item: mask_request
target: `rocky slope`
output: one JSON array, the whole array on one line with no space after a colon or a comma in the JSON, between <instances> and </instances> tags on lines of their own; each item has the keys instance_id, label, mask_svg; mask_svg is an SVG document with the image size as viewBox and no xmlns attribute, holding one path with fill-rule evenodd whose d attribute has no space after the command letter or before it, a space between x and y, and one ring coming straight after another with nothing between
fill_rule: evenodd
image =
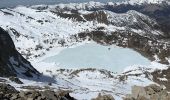
<instances>
[{"instance_id":1,"label":"rocky slope","mask_svg":"<svg viewBox=\"0 0 170 100\"><path fill-rule=\"evenodd\" d=\"M0 76L3 77L15 76L22 77L35 77L33 76L37 77L39 74L39 72L34 68L32 66L27 60L23 57L22 56L15 48L14 44L11 38L7 32L1 28L0 29Z\"/></svg>"},{"instance_id":2,"label":"rocky slope","mask_svg":"<svg viewBox=\"0 0 170 100\"><path fill-rule=\"evenodd\" d=\"M151 18L157 20L155 21L159 24L159 28L158 26L157 28L163 31L163 33L167 36L164 38L168 38L169 36L170 31L169 30L168 25L169 27L169 13L170 15L169 4L167 3L162 3L158 4L144 4L142 5L138 4L134 5L128 4L122 4L114 6L107 6L105 7L111 11L118 13L124 13L130 10L134 10L144 14L150 17Z\"/></svg>"},{"instance_id":3,"label":"rocky slope","mask_svg":"<svg viewBox=\"0 0 170 100\"><path fill-rule=\"evenodd\" d=\"M133 86L132 89L132 94L128 95L123 99L126 100L169 100L170 98L170 94L162 87L158 86L154 84L144 87L138 86Z\"/></svg>"},{"instance_id":4,"label":"rocky slope","mask_svg":"<svg viewBox=\"0 0 170 100\"><path fill-rule=\"evenodd\" d=\"M22 91L18 91L12 86L8 84L4 84L0 83L0 99L3 100L76 100L70 96L68 92L64 91L55 92L51 90L46 90L42 91L34 90Z\"/></svg>"}]
</instances>

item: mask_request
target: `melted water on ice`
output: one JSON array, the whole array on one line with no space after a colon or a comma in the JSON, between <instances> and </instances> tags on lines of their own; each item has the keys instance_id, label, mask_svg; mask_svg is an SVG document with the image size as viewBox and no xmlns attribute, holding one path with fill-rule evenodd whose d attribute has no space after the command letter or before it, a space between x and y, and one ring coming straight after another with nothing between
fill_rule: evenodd
<instances>
[{"instance_id":1,"label":"melted water on ice","mask_svg":"<svg viewBox=\"0 0 170 100\"><path fill-rule=\"evenodd\" d=\"M94 43L89 43L73 48L69 48L62 51L57 55L50 57L47 58L43 61L50 63L48 62L52 63L55 62L59 67L64 68L89 68L106 69L115 72L119 72L123 71L124 68L133 65L150 65L150 61L141 55L137 52L131 49L118 47L116 46L104 46Z\"/></svg>"}]
</instances>

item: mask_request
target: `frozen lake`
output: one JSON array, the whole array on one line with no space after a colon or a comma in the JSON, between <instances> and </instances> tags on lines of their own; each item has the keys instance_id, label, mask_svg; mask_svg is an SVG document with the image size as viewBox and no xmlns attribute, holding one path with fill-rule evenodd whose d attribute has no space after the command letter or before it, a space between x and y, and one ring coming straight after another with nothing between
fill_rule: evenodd
<instances>
[{"instance_id":1,"label":"frozen lake","mask_svg":"<svg viewBox=\"0 0 170 100\"><path fill-rule=\"evenodd\" d=\"M0 8L5 7L13 7L19 5L34 5L47 4L51 4L66 3L74 3L87 2L92 1L101 2L105 2L103 3L107 2L111 2L109 1L113 2L122 1L120 0L0 0Z\"/></svg>"},{"instance_id":2,"label":"frozen lake","mask_svg":"<svg viewBox=\"0 0 170 100\"><path fill-rule=\"evenodd\" d=\"M57 65L62 68L89 68L106 69L115 72L119 72L123 71L124 68L133 65L150 65L150 61L135 51L127 48L122 48L115 46L104 46L94 43L89 43L73 48L69 48L65 49L62 51L57 55L50 57L49 57L42 61L45 61L43 62L54 63L55 61L56 65Z\"/></svg>"}]
</instances>

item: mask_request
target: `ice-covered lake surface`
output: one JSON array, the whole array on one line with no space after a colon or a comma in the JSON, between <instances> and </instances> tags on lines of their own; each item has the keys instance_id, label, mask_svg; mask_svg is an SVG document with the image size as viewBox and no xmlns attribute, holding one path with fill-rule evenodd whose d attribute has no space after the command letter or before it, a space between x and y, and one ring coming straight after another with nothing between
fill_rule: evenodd
<instances>
[{"instance_id":1,"label":"ice-covered lake surface","mask_svg":"<svg viewBox=\"0 0 170 100\"><path fill-rule=\"evenodd\" d=\"M50 63L54 63L58 66L62 68L76 69L85 68L90 68L105 69L114 72L122 72L126 67L134 65L150 65L151 61L141 55L137 52L131 49L118 47L116 46L103 46L96 43L86 43L86 44L72 48L69 48L65 49L58 54L47 58L42 61L45 62Z\"/></svg>"},{"instance_id":2,"label":"ice-covered lake surface","mask_svg":"<svg viewBox=\"0 0 170 100\"><path fill-rule=\"evenodd\" d=\"M106 3L107 2L112 2L123 1L121 0L0 0L0 8L5 7L14 7L18 5L37 5L46 4L50 5L52 4L67 3L76 3L87 2L91 1L100 2Z\"/></svg>"}]
</instances>

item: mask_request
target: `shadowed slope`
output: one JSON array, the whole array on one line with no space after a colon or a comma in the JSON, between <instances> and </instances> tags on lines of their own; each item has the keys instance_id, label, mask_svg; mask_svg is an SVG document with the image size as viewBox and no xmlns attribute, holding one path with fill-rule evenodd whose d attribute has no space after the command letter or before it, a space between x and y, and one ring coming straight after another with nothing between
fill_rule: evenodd
<instances>
[{"instance_id":1,"label":"shadowed slope","mask_svg":"<svg viewBox=\"0 0 170 100\"><path fill-rule=\"evenodd\" d=\"M11 38L7 32L1 28L0 29L0 75L1 77L18 76L24 76L29 77L38 76L39 74L39 73L36 69L35 70L32 66L28 61L21 56L15 48L14 44Z\"/></svg>"}]
</instances>

